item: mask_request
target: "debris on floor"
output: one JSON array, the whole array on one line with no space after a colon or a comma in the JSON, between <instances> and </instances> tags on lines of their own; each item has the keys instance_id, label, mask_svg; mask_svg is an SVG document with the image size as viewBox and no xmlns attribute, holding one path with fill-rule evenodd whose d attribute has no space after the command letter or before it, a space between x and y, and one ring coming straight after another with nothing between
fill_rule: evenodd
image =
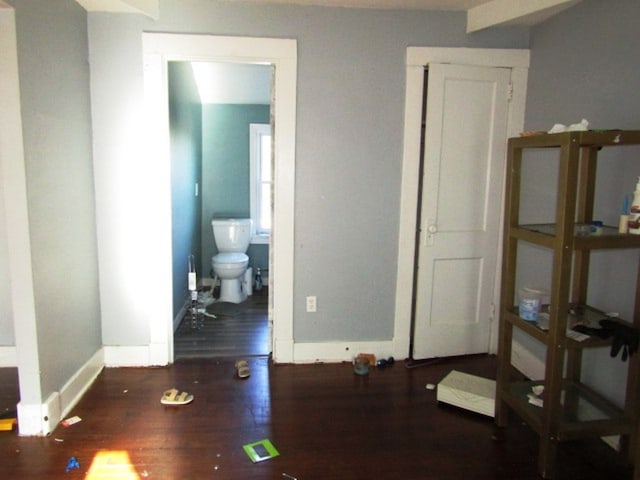
<instances>
[{"instance_id":1,"label":"debris on floor","mask_svg":"<svg viewBox=\"0 0 640 480\"><path fill-rule=\"evenodd\" d=\"M493 380L453 370L438 384L437 391L437 400L454 406L487 416L494 417L496 381Z\"/></svg>"},{"instance_id":2,"label":"debris on floor","mask_svg":"<svg viewBox=\"0 0 640 480\"><path fill-rule=\"evenodd\" d=\"M15 418L2 418L4 419L0 419L0 431L12 431L15 424L17 424L17 419Z\"/></svg>"},{"instance_id":3,"label":"debris on floor","mask_svg":"<svg viewBox=\"0 0 640 480\"><path fill-rule=\"evenodd\" d=\"M70 457L70 459L68 461L66 468L66 472L68 472L75 468L75 469L79 469L80 467L80 465L76 457Z\"/></svg>"},{"instance_id":4,"label":"debris on floor","mask_svg":"<svg viewBox=\"0 0 640 480\"><path fill-rule=\"evenodd\" d=\"M354 373L361 376L368 375L369 371L369 367L370 363L368 358L366 356L362 356L358 355L353 361L354 369Z\"/></svg>"},{"instance_id":5,"label":"debris on floor","mask_svg":"<svg viewBox=\"0 0 640 480\"><path fill-rule=\"evenodd\" d=\"M543 400L542 395L544 391L544 385L533 385L532 388L532 392L527 395L528 399L528 403L539 407L543 407Z\"/></svg>"},{"instance_id":6,"label":"debris on floor","mask_svg":"<svg viewBox=\"0 0 640 480\"><path fill-rule=\"evenodd\" d=\"M249 457L253 463L256 463L271 459L279 455L279 453L275 447L269 439L264 439L259 441L242 446L244 450Z\"/></svg>"},{"instance_id":7,"label":"debris on floor","mask_svg":"<svg viewBox=\"0 0 640 480\"><path fill-rule=\"evenodd\" d=\"M381 359L376 362L376 366L379 367L383 368L384 367L393 365L395 362L395 360L393 356L391 356L386 359Z\"/></svg>"},{"instance_id":8,"label":"debris on floor","mask_svg":"<svg viewBox=\"0 0 640 480\"><path fill-rule=\"evenodd\" d=\"M376 357L374 354L368 353L359 353L356 358L363 358L368 360L369 367L370 366L376 366Z\"/></svg>"},{"instance_id":9,"label":"debris on floor","mask_svg":"<svg viewBox=\"0 0 640 480\"><path fill-rule=\"evenodd\" d=\"M61 426L68 427L74 424L81 422L83 420L78 416L73 416L66 419L61 422Z\"/></svg>"}]
</instances>

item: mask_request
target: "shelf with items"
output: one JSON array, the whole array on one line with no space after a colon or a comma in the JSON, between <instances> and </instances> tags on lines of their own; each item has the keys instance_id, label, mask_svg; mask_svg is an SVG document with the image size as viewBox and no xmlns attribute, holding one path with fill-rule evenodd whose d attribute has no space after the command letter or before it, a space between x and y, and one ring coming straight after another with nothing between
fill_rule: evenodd
<instances>
[{"instance_id":1,"label":"shelf with items","mask_svg":"<svg viewBox=\"0 0 640 480\"><path fill-rule=\"evenodd\" d=\"M639 378L638 355L632 355L627 364L627 386L623 409L619 408L593 389L582 383L582 353L585 349L612 347L613 339L579 334L572 329L579 324L592 329L599 329L600 321L608 317L604 312L590 306L587 298L590 273L591 252L598 250L636 249L640 251L640 236L618 232L618 227L597 225L592 234L590 226L593 220L596 191L596 165L602 148L640 144L640 131L587 131L514 138L509 140L508 152L499 341L498 349L499 365L496 386L496 424L502 427L507 426L507 409L514 410L540 437L538 472L545 478L551 477L554 471L557 442L576 438L621 435L626 442L628 457L632 463L638 464L640 448L635 449L638 418ZM556 192L553 198L555 202L554 217L550 223L520 222L521 187L524 183L523 163L536 161L537 156L525 157L524 151L530 149L554 149L558 152ZM551 253L549 309L546 313L549 323L521 319L516 299L516 283L518 258L523 243L541 247ZM524 382L512 374L511 356L514 329L525 333L545 346L545 378ZM615 319L616 323L635 331L640 327L640 281L631 289L635 302L633 323ZM531 391L536 386L544 388L535 405L530 403ZM579 309L570 310L570 305L578 305Z\"/></svg>"},{"instance_id":2,"label":"shelf with items","mask_svg":"<svg viewBox=\"0 0 640 480\"><path fill-rule=\"evenodd\" d=\"M564 380L562 384L560 407L558 411L558 440L567 440L589 436L596 437L619 434L630 434L633 430L633 420L625 414L624 410L617 407L594 390L579 382ZM544 415L542 395L533 394L535 387L544 387L544 382L536 381L521 381L510 383L507 391L503 396L503 400L539 435L544 434ZM535 400L541 401L536 405Z\"/></svg>"},{"instance_id":3,"label":"shelf with items","mask_svg":"<svg viewBox=\"0 0 640 480\"><path fill-rule=\"evenodd\" d=\"M580 313L573 312L568 307L565 322L567 327L565 336L559 339L563 348L589 348L606 347L611 345L611 338L601 338L597 336L582 334L572 329L577 325L582 325L587 327L596 329L600 327L599 321L608 317L607 314L588 305L580 305ZM537 321L530 321L524 320L519 316L518 306L513 306L512 308L502 312L506 321L532 336L542 343L547 344L549 340L549 328L548 324L550 319L548 312L543 311ZM627 325L631 326L632 324L615 316L615 321ZM543 325L542 319L545 320Z\"/></svg>"}]
</instances>

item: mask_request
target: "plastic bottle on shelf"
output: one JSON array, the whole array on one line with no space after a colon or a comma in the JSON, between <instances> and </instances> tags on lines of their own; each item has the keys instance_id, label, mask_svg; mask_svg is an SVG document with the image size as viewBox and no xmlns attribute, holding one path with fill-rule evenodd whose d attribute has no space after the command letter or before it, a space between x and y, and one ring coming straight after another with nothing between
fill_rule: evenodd
<instances>
[{"instance_id":1,"label":"plastic bottle on shelf","mask_svg":"<svg viewBox=\"0 0 640 480\"><path fill-rule=\"evenodd\" d=\"M630 214L628 224L628 232L631 234L640 235L640 177L638 177L638 181L636 185L630 209Z\"/></svg>"}]
</instances>

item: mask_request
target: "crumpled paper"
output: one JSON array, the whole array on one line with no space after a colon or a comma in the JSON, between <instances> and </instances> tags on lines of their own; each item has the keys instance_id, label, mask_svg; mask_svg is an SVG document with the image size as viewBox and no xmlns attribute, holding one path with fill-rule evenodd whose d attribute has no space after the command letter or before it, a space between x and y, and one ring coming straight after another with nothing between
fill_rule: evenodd
<instances>
[{"instance_id":1,"label":"crumpled paper","mask_svg":"<svg viewBox=\"0 0 640 480\"><path fill-rule=\"evenodd\" d=\"M556 133L576 131L587 131L589 123L587 119L582 119L581 122L569 125L568 127L562 124L554 124L552 128L547 133Z\"/></svg>"}]
</instances>

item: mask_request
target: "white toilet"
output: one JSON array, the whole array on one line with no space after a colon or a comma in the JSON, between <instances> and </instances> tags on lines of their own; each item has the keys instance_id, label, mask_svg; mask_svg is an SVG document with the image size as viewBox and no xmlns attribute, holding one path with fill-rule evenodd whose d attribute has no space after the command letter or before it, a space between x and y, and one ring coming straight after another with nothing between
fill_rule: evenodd
<instances>
[{"instance_id":1,"label":"white toilet","mask_svg":"<svg viewBox=\"0 0 640 480\"><path fill-rule=\"evenodd\" d=\"M248 257L245 253L250 243L252 219L215 219L211 222L216 245L219 253L212 257L212 267L216 277L220 279L221 285L219 301L234 303L240 303L247 299L247 293L242 286L244 274L248 266Z\"/></svg>"}]
</instances>

